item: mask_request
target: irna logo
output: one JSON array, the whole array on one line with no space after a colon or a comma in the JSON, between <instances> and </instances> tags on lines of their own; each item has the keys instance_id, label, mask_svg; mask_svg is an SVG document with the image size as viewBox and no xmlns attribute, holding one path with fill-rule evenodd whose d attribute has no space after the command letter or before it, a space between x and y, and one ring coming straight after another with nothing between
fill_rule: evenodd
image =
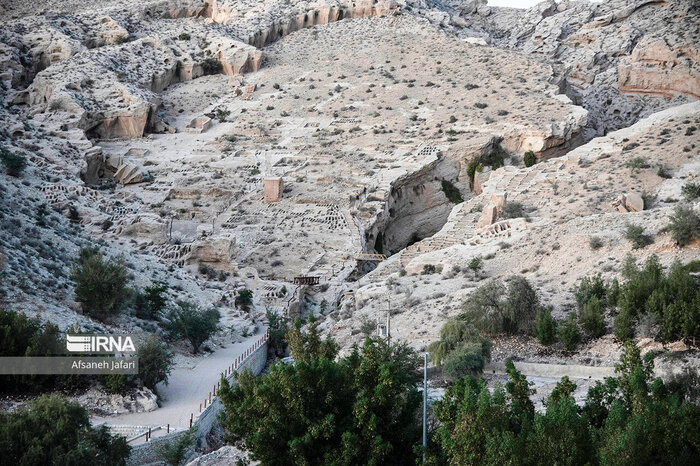
<instances>
[{"instance_id":1,"label":"irna logo","mask_svg":"<svg viewBox=\"0 0 700 466\"><path fill-rule=\"evenodd\" d=\"M67 335L67 339L66 344L68 352L95 353L135 352L136 350L131 336L92 335Z\"/></svg>"}]
</instances>

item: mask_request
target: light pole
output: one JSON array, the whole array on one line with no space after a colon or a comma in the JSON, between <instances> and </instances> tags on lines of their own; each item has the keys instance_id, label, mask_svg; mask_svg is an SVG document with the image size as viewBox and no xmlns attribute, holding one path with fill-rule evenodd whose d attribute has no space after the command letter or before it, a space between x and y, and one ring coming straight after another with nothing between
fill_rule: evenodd
<instances>
[{"instance_id":1,"label":"light pole","mask_svg":"<svg viewBox=\"0 0 700 466\"><path fill-rule=\"evenodd\" d=\"M423 451L422 460L425 464L425 454L427 447L427 371L428 357L429 353L425 351L424 356L424 371L423 410L423 436L422 440L423 446Z\"/></svg>"}]
</instances>

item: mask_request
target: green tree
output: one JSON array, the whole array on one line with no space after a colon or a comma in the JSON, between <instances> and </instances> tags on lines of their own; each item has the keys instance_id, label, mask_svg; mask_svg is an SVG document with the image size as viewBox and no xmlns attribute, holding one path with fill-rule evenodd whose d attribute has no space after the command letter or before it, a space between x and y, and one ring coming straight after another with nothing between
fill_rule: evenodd
<instances>
[{"instance_id":1,"label":"green tree","mask_svg":"<svg viewBox=\"0 0 700 466\"><path fill-rule=\"evenodd\" d=\"M630 224L627 224L625 231L625 238L631 242L633 246L633 249L638 249L646 247L648 245L653 243L653 239L649 234L644 233L644 229L642 226Z\"/></svg>"},{"instance_id":2,"label":"green tree","mask_svg":"<svg viewBox=\"0 0 700 466\"><path fill-rule=\"evenodd\" d=\"M248 310L253 300L253 292L247 289L239 290L235 299L235 304L245 310Z\"/></svg>"},{"instance_id":3,"label":"green tree","mask_svg":"<svg viewBox=\"0 0 700 466\"><path fill-rule=\"evenodd\" d=\"M139 359L139 376L145 386L154 391L156 386L159 382L168 383L168 378L174 364L173 359L174 355L168 348L166 344L155 335L150 335L140 344L137 351L137 355Z\"/></svg>"},{"instance_id":4,"label":"green tree","mask_svg":"<svg viewBox=\"0 0 700 466\"><path fill-rule=\"evenodd\" d=\"M559 338L560 340L568 351L574 351L580 340L580 333L578 324L578 320L575 313L571 312L567 317L559 328Z\"/></svg>"},{"instance_id":5,"label":"green tree","mask_svg":"<svg viewBox=\"0 0 700 466\"><path fill-rule=\"evenodd\" d=\"M480 342L467 342L460 345L453 349L446 355L444 363L444 370L449 376L457 378L467 375L476 375L482 372L486 361L490 358L490 342L483 340Z\"/></svg>"},{"instance_id":6,"label":"green tree","mask_svg":"<svg viewBox=\"0 0 700 466\"><path fill-rule=\"evenodd\" d=\"M613 332L616 338L621 341L625 341L634 337L634 318L629 311L625 310L621 310L614 318L613 328Z\"/></svg>"},{"instance_id":7,"label":"green tree","mask_svg":"<svg viewBox=\"0 0 700 466\"><path fill-rule=\"evenodd\" d=\"M69 402L58 396L48 396L44 395L29 403L27 407L12 413L0 412L0 448L3 464L11 464L19 466L48 465L105 466L124 465L130 450L125 438L111 436L106 427L92 428L87 411L77 403Z\"/></svg>"},{"instance_id":8,"label":"green tree","mask_svg":"<svg viewBox=\"0 0 700 466\"><path fill-rule=\"evenodd\" d=\"M668 228L670 229L672 238L680 247L686 246L692 239L700 234L700 217L692 208L683 206L677 206L674 211L669 217L670 222Z\"/></svg>"},{"instance_id":9,"label":"green tree","mask_svg":"<svg viewBox=\"0 0 700 466\"><path fill-rule=\"evenodd\" d=\"M171 338L175 339L180 338L189 341L193 349L193 353L197 353L201 344L214 334L218 329L218 323L220 318L220 314L218 310L214 308L210 308L206 310L201 310L193 303L181 300L176 302L176 305L169 311L165 327Z\"/></svg>"},{"instance_id":10,"label":"green tree","mask_svg":"<svg viewBox=\"0 0 700 466\"><path fill-rule=\"evenodd\" d=\"M119 309L119 305L126 296L127 270L122 259L111 258L107 260L97 248L85 248L80 251L80 255L76 265L72 269L71 278L75 283L75 292L76 298L83 306L84 311L89 315L102 321Z\"/></svg>"},{"instance_id":11,"label":"green tree","mask_svg":"<svg viewBox=\"0 0 700 466\"><path fill-rule=\"evenodd\" d=\"M600 273L591 277L584 277L576 290L575 295L576 300L580 309L583 309L584 305L593 297L597 298L599 301L603 301L606 297L607 292L607 288Z\"/></svg>"},{"instance_id":12,"label":"green tree","mask_svg":"<svg viewBox=\"0 0 700 466\"><path fill-rule=\"evenodd\" d=\"M605 334L605 323L604 319L605 313L605 309L603 304L597 297L593 296L584 305L580 320L583 329L593 338L597 338Z\"/></svg>"},{"instance_id":13,"label":"green tree","mask_svg":"<svg viewBox=\"0 0 700 466\"><path fill-rule=\"evenodd\" d=\"M540 301L537 292L523 276L511 276L505 286L500 280L494 280L478 288L469 295L463 307L462 317L467 321L473 323L479 331L487 334L504 333L510 334L523 333L530 333L533 328Z\"/></svg>"},{"instance_id":14,"label":"green tree","mask_svg":"<svg viewBox=\"0 0 700 466\"><path fill-rule=\"evenodd\" d=\"M167 284L160 282L155 282L150 286L144 288L143 293L138 293L135 304L137 317L138 316L145 319L156 319L161 311L165 309L167 302L167 296L164 294L167 292L168 288Z\"/></svg>"},{"instance_id":15,"label":"green tree","mask_svg":"<svg viewBox=\"0 0 700 466\"><path fill-rule=\"evenodd\" d=\"M165 461L172 466L179 466L182 462L188 449L192 446L194 440L193 436L194 432L192 428L174 440L164 444L160 447L158 452L161 457Z\"/></svg>"},{"instance_id":16,"label":"green tree","mask_svg":"<svg viewBox=\"0 0 700 466\"><path fill-rule=\"evenodd\" d=\"M556 322L551 315L551 308L543 307L538 312L536 320L536 331L537 337L541 344L548 346L556 342L557 332Z\"/></svg>"},{"instance_id":17,"label":"green tree","mask_svg":"<svg viewBox=\"0 0 700 466\"><path fill-rule=\"evenodd\" d=\"M266 313L270 333L269 340L269 345L270 347L276 355L283 355L287 346L285 336L287 329L287 318L276 313L267 308Z\"/></svg>"}]
</instances>

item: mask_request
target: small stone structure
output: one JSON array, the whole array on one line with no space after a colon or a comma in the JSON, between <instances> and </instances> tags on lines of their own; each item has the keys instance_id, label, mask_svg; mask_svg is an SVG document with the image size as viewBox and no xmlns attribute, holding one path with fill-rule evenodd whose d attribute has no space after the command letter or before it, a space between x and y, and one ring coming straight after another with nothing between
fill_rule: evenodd
<instances>
[{"instance_id":1,"label":"small stone structure","mask_svg":"<svg viewBox=\"0 0 700 466\"><path fill-rule=\"evenodd\" d=\"M274 177L272 178L266 178L264 181L264 201L267 203L271 203L278 202L281 196L283 189L283 179L280 177Z\"/></svg>"},{"instance_id":2,"label":"small stone structure","mask_svg":"<svg viewBox=\"0 0 700 466\"><path fill-rule=\"evenodd\" d=\"M186 126L185 131L189 133L195 134L199 134L204 132L208 130L212 126L212 122L211 118L204 116L198 117L194 119Z\"/></svg>"}]
</instances>

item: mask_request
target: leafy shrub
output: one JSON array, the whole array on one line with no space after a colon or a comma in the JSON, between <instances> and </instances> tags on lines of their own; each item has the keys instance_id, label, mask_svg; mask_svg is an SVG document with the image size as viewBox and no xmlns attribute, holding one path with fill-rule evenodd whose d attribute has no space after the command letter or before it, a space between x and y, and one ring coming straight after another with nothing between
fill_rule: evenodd
<instances>
[{"instance_id":1,"label":"leafy shrub","mask_svg":"<svg viewBox=\"0 0 700 466\"><path fill-rule=\"evenodd\" d=\"M499 212L499 218L506 219L518 218L527 216L527 212L526 212L522 203L516 201L512 201L507 203Z\"/></svg>"},{"instance_id":2,"label":"leafy shrub","mask_svg":"<svg viewBox=\"0 0 700 466\"><path fill-rule=\"evenodd\" d=\"M172 441L165 443L160 447L158 452L161 458L171 466L179 466L182 462L188 449L192 446L194 441L193 435L194 431L194 427Z\"/></svg>"},{"instance_id":3,"label":"leafy shrub","mask_svg":"<svg viewBox=\"0 0 700 466\"><path fill-rule=\"evenodd\" d=\"M525 167L530 167L534 165L537 161L536 155L535 155L533 151L530 150L525 153L523 158Z\"/></svg>"},{"instance_id":4,"label":"leafy shrub","mask_svg":"<svg viewBox=\"0 0 700 466\"><path fill-rule=\"evenodd\" d=\"M537 337L540 343L546 346L548 346L556 342L557 330L556 322L551 315L551 308L543 307L538 311L536 321L536 331Z\"/></svg>"},{"instance_id":5,"label":"leafy shrub","mask_svg":"<svg viewBox=\"0 0 700 466\"><path fill-rule=\"evenodd\" d=\"M119 45L126 43L130 41L130 36L128 35L119 35L121 36L117 36L114 40L114 44Z\"/></svg>"},{"instance_id":6,"label":"leafy shrub","mask_svg":"<svg viewBox=\"0 0 700 466\"><path fill-rule=\"evenodd\" d=\"M286 347L285 335L287 331L287 318L279 315L267 308L266 313L270 334L269 341L269 345L274 354L279 355L283 355Z\"/></svg>"},{"instance_id":7,"label":"leafy shrub","mask_svg":"<svg viewBox=\"0 0 700 466\"><path fill-rule=\"evenodd\" d=\"M71 278L75 283L75 292L76 298L83 306L84 311L89 315L99 320L103 320L119 308L119 305L126 295L127 271L122 259L111 258L106 260L101 252L95 248L83 248L80 253L77 263L72 269Z\"/></svg>"},{"instance_id":8,"label":"leafy shrub","mask_svg":"<svg viewBox=\"0 0 700 466\"><path fill-rule=\"evenodd\" d=\"M137 316L144 319L156 319L158 315L165 307L167 303L167 298L165 294L168 289L167 284L160 282L156 282L149 286L144 288L143 292L138 294L136 297L135 307Z\"/></svg>"},{"instance_id":9,"label":"leafy shrub","mask_svg":"<svg viewBox=\"0 0 700 466\"><path fill-rule=\"evenodd\" d=\"M674 211L674 213L669 216L670 223L668 227L670 229L672 238L680 247L683 247L690 243L692 239L700 234L700 218L691 207L677 206Z\"/></svg>"},{"instance_id":10,"label":"leafy shrub","mask_svg":"<svg viewBox=\"0 0 700 466\"><path fill-rule=\"evenodd\" d=\"M589 239L589 245L592 249L596 250L602 247L604 244L603 240L600 237L596 236L591 236Z\"/></svg>"},{"instance_id":11,"label":"leafy shrub","mask_svg":"<svg viewBox=\"0 0 700 466\"><path fill-rule=\"evenodd\" d=\"M109 392L117 394L121 394L125 392L127 385L127 374L108 374L101 377L103 385L107 388Z\"/></svg>"},{"instance_id":12,"label":"leafy shrub","mask_svg":"<svg viewBox=\"0 0 700 466\"><path fill-rule=\"evenodd\" d=\"M6 170L9 175L16 177L20 176L23 170L26 168L27 164L26 157L20 153L11 152L4 148L0 148L0 159L5 167Z\"/></svg>"},{"instance_id":13,"label":"leafy shrub","mask_svg":"<svg viewBox=\"0 0 700 466\"><path fill-rule=\"evenodd\" d=\"M169 375L174 364L173 359L174 355L168 348L166 344L155 335L150 335L140 344L137 351L137 355L139 359L139 376L144 385L154 391L157 384L161 382L167 385Z\"/></svg>"},{"instance_id":14,"label":"leafy shrub","mask_svg":"<svg viewBox=\"0 0 700 466\"><path fill-rule=\"evenodd\" d=\"M247 289L243 289L238 291L235 301L236 306L240 307L245 310L248 310L253 300L253 292Z\"/></svg>"},{"instance_id":15,"label":"leafy shrub","mask_svg":"<svg viewBox=\"0 0 700 466\"><path fill-rule=\"evenodd\" d=\"M699 197L700 197L700 183L689 182L682 186L681 192L687 200L691 201Z\"/></svg>"},{"instance_id":16,"label":"leafy shrub","mask_svg":"<svg viewBox=\"0 0 700 466\"><path fill-rule=\"evenodd\" d=\"M472 272L476 274L483 269L483 258L480 256L474 256L470 261L467 266Z\"/></svg>"},{"instance_id":17,"label":"leafy shrub","mask_svg":"<svg viewBox=\"0 0 700 466\"><path fill-rule=\"evenodd\" d=\"M202 67L204 75L209 75L218 74L223 71L223 67L221 63L216 59L212 57L207 57L202 63Z\"/></svg>"},{"instance_id":18,"label":"leafy shrub","mask_svg":"<svg viewBox=\"0 0 700 466\"><path fill-rule=\"evenodd\" d=\"M626 227L624 235L626 239L632 243L634 249L638 249L646 247L648 245L653 243L653 238L649 235L644 233L644 228L638 225L628 224Z\"/></svg>"},{"instance_id":19,"label":"leafy shrub","mask_svg":"<svg viewBox=\"0 0 700 466\"><path fill-rule=\"evenodd\" d=\"M595 296L592 296L584 305L580 321L583 328L592 338L597 338L605 334L605 324L604 320L605 310L604 303Z\"/></svg>"},{"instance_id":20,"label":"leafy shrub","mask_svg":"<svg viewBox=\"0 0 700 466\"><path fill-rule=\"evenodd\" d=\"M452 377L457 378L467 375L475 375L482 372L486 361L489 357L490 353L490 342L485 340L481 342L470 342L462 344L447 354L444 363L444 369L447 374Z\"/></svg>"},{"instance_id":21,"label":"leafy shrub","mask_svg":"<svg viewBox=\"0 0 700 466\"><path fill-rule=\"evenodd\" d=\"M92 428L86 409L76 403L67 401L57 395L49 396L44 395L32 401L25 407L12 413L0 412L0 448L4 464L29 465L56 465L101 466L124 465L130 451L125 438L110 435L107 427Z\"/></svg>"},{"instance_id":22,"label":"leafy shrub","mask_svg":"<svg viewBox=\"0 0 700 466\"><path fill-rule=\"evenodd\" d=\"M423 274L424 275L436 273L437 270L435 265L431 264L425 264L423 267L422 275Z\"/></svg>"},{"instance_id":23,"label":"leafy shrub","mask_svg":"<svg viewBox=\"0 0 700 466\"><path fill-rule=\"evenodd\" d=\"M42 325L29 319L26 315L10 311L0 310L0 357L39 356L48 356L62 353L65 347L62 336L56 326L51 324ZM21 390L26 391L34 389L50 389L58 380L58 376L44 375L0 375L0 392Z\"/></svg>"},{"instance_id":24,"label":"leafy shrub","mask_svg":"<svg viewBox=\"0 0 700 466\"><path fill-rule=\"evenodd\" d=\"M178 40L185 41L187 41L191 39L191 36L187 33L182 33L178 35Z\"/></svg>"},{"instance_id":25,"label":"leafy shrub","mask_svg":"<svg viewBox=\"0 0 700 466\"><path fill-rule=\"evenodd\" d=\"M606 298L607 289L600 273L592 277L584 277L578 287L575 293L575 298L580 309L583 309L584 305L594 297L601 301Z\"/></svg>"},{"instance_id":26,"label":"leafy shrub","mask_svg":"<svg viewBox=\"0 0 700 466\"><path fill-rule=\"evenodd\" d=\"M507 333L505 334L529 333L533 328L540 301L537 292L523 276L511 276L507 282L507 286L499 280L494 280L478 288L468 296L463 308L462 317L468 322L472 322L478 330L486 334Z\"/></svg>"},{"instance_id":27,"label":"leafy shrub","mask_svg":"<svg viewBox=\"0 0 700 466\"><path fill-rule=\"evenodd\" d=\"M626 310L622 310L622 311L618 313L614 320L613 327L613 332L616 338L621 341L625 341L633 338L634 334L634 318L630 312Z\"/></svg>"},{"instance_id":28,"label":"leafy shrub","mask_svg":"<svg viewBox=\"0 0 700 466\"><path fill-rule=\"evenodd\" d=\"M563 343L565 348L569 351L574 351L580 340L580 333L577 318L575 313L570 313L559 328L559 340Z\"/></svg>"},{"instance_id":29,"label":"leafy shrub","mask_svg":"<svg viewBox=\"0 0 700 466\"><path fill-rule=\"evenodd\" d=\"M218 310L212 308L202 311L193 303L186 301L177 301L175 306L168 314L165 327L169 334L170 338L176 339L179 338L189 341L193 349L193 353L197 353L201 344L205 341L217 331L220 314Z\"/></svg>"},{"instance_id":30,"label":"leafy shrub","mask_svg":"<svg viewBox=\"0 0 700 466\"><path fill-rule=\"evenodd\" d=\"M441 182L442 188L443 191L448 200L454 204L458 204L464 201L458 188L457 188L448 180L443 179Z\"/></svg>"}]
</instances>

